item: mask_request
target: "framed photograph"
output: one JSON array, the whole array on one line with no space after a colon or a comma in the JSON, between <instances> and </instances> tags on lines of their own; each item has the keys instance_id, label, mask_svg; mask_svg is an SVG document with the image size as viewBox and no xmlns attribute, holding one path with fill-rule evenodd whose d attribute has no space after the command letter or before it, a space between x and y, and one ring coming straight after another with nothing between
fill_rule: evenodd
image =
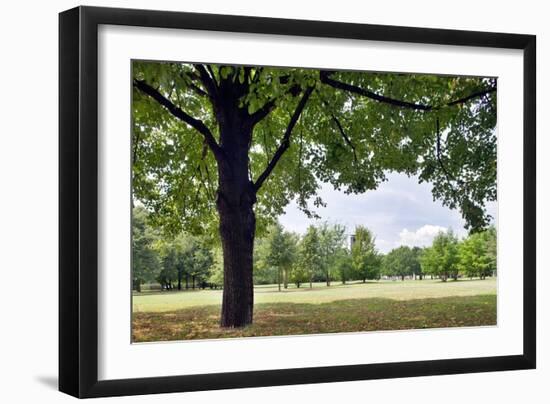
<instances>
[{"instance_id":1,"label":"framed photograph","mask_svg":"<svg viewBox=\"0 0 550 404\"><path fill-rule=\"evenodd\" d=\"M59 390L79 398L526 369L536 368L535 78L536 38L528 35L141 10L78 7L59 14L60 146Z\"/></svg>"}]
</instances>

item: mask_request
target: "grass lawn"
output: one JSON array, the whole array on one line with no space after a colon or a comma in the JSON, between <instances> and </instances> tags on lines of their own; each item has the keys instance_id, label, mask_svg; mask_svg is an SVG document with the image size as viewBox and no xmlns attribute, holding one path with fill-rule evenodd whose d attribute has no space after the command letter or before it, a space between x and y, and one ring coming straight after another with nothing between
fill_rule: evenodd
<instances>
[{"instance_id":1,"label":"grass lawn","mask_svg":"<svg viewBox=\"0 0 550 404\"><path fill-rule=\"evenodd\" d=\"M386 281L340 285L334 282L329 288L322 284L315 284L312 290L307 284L298 289L294 287L279 292L276 285L256 286L255 291L254 325L233 331L218 327L222 292L218 290L137 293L133 295L133 341L138 342L233 337L303 334L451 327L490 325L496 324L496 280L490 278L485 280L465 280L442 282L438 280L406 281Z\"/></svg>"}]
</instances>

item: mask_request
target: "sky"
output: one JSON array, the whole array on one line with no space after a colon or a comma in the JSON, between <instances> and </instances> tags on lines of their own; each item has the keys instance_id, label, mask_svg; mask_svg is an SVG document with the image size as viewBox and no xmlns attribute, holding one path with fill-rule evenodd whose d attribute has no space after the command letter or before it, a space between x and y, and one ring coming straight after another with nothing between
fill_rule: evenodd
<instances>
[{"instance_id":1,"label":"sky","mask_svg":"<svg viewBox=\"0 0 550 404\"><path fill-rule=\"evenodd\" d=\"M386 253L392 249L401 245L424 247L430 245L437 232L451 229L461 238L467 234L460 212L445 207L438 201L433 201L430 184L426 183L419 184L417 177L394 173L389 173L387 181L379 185L378 189L357 195L347 195L341 191L335 191L330 184L324 184L318 194L328 206L314 209L321 218L317 220L308 218L293 202L286 207L285 212L279 219L282 225L288 230L304 234L309 224L320 224L321 222L338 223L346 226L348 234L352 234L356 225L367 226L376 236L376 246L380 252ZM487 205L487 210L496 220L497 208L496 201Z\"/></svg>"}]
</instances>

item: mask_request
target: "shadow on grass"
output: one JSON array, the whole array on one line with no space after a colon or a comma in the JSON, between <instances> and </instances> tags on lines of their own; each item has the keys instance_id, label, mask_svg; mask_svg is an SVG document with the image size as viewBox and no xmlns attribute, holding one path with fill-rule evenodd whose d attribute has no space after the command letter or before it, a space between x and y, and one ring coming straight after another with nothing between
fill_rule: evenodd
<instances>
[{"instance_id":1,"label":"shadow on grass","mask_svg":"<svg viewBox=\"0 0 550 404\"><path fill-rule=\"evenodd\" d=\"M273 336L391 330L482 326L496 325L496 295L477 295L471 296L419 299L402 301L384 298L348 299L316 304L310 303L264 303L255 305L254 324L240 329L225 329L219 327L220 313L220 305L194 307L162 313L144 312L134 313L132 334L134 342L143 342L263 336Z\"/></svg>"}]
</instances>

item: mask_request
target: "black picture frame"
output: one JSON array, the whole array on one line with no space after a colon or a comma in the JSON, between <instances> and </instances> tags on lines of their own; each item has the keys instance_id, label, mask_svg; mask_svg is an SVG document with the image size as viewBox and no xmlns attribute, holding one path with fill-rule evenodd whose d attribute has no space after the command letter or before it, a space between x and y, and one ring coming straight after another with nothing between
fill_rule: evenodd
<instances>
[{"instance_id":1,"label":"black picture frame","mask_svg":"<svg viewBox=\"0 0 550 404\"><path fill-rule=\"evenodd\" d=\"M87 7L78 7L59 14L59 360L59 391L81 398L298 384L510 370L536 368L536 165L535 158L536 136L536 36L526 35L327 22L175 12ZM524 177L523 198L523 353L518 355L339 366L191 375L98 381L98 153L98 28L99 24L302 36L445 45L455 45L523 50L524 67L523 112L523 173Z\"/></svg>"}]
</instances>

